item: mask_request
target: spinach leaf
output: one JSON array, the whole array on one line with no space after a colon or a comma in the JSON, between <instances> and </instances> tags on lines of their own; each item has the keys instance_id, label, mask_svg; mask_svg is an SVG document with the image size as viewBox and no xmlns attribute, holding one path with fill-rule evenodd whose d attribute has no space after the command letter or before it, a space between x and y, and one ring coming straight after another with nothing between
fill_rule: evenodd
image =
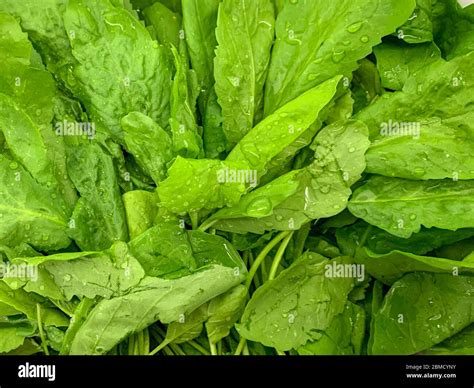
<instances>
[{"instance_id":1,"label":"spinach leaf","mask_svg":"<svg viewBox=\"0 0 474 388\"><path fill-rule=\"evenodd\" d=\"M167 165L173 158L175 154L171 151L172 141L168 133L164 130L150 118L138 112L133 112L121 119L121 124L124 134L124 141L128 151L133 155L138 164L154 181L157 185L166 177Z\"/></svg>"},{"instance_id":2,"label":"spinach leaf","mask_svg":"<svg viewBox=\"0 0 474 388\"><path fill-rule=\"evenodd\" d=\"M215 88L219 103L222 108L223 122L223 128L227 141L228 148L232 149L253 127L262 115L263 99L263 88L266 78L274 32L274 9L270 0L224 0L219 7L216 34L218 43L215 60L215 75L216 83Z\"/></svg>"},{"instance_id":3,"label":"spinach leaf","mask_svg":"<svg viewBox=\"0 0 474 388\"><path fill-rule=\"evenodd\" d=\"M311 148L315 151L315 161L302 170L294 170L255 190L243 197L237 206L221 210L210 218L220 220L214 227L237 233L251 232L256 233L262 233L266 230L289 230L298 229L309 220L332 216L344 210L351 192L350 187L359 179L365 167L365 160L364 155L369 145L367 129L363 123L355 121L349 121L345 123L339 122L325 128L318 134ZM251 217L256 219L251 220L242 217ZM346 156L351 154L351 159Z\"/></svg>"},{"instance_id":4,"label":"spinach leaf","mask_svg":"<svg viewBox=\"0 0 474 388\"><path fill-rule=\"evenodd\" d=\"M48 256L42 256L34 258L20 258L13 260L14 264L26 263L30 265L39 266L37 279L24 279L12 276L7 272L5 282L14 289L20 287L29 292L34 292L40 295L58 300L71 300L72 296L84 297L92 299L98 296L108 298L126 293L139 283L144 276L144 271L135 258L131 256L125 243L115 243L108 252L98 253L64 253Z\"/></svg>"},{"instance_id":5,"label":"spinach leaf","mask_svg":"<svg viewBox=\"0 0 474 388\"><path fill-rule=\"evenodd\" d=\"M368 0L347 1L329 4L325 1L303 0L296 2L287 2L279 14L276 23L276 31L277 39L273 50L270 68L266 85L265 104L265 112L267 116L289 101L322 82L338 74L349 76L357 67L357 61L367 56L384 35L391 33L409 17L415 6L415 0L394 1Z\"/></svg>"},{"instance_id":6,"label":"spinach leaf","mask_svg":"<svg viewBox=\"0 0 474 388\"><path fill-rule=\"evenodd\" d=\"M474 263L452 260L435 257L416 255L408 252L394 251L384 254L375 254L366 248L357 250L355 257L355 262L362 264L367 272L375 278L387 284L392 284L406 273L419 272L446 273L454 276L463 275L469 275L474 273Z\"/></svg>"},{"instance_id":7,"label":"spinach leaf","mask_svg":"<svg viewBox=\"0 0 474 388\"><path fill-rule=\"evenodd\" d=\"M127 295L99 302L78 331L72 343L70 354L103 354L131 334L142 330L157 321L168 323L179 320L181 315L189 314L201 305L233 287L242 281L242 275L237 276L233 268L216 265L212 265L194 274L171 280L147 277L141 283L135 290Z\"/></svg>"},{"instance_id":8,"label":"spinach leaf","mask_svg":"<svg viewBox=\"0 0 474 388\"><path fill-rule=\"evenodd\" d=\"M365 323L365 313L363 309L357 305L348 301L343 312L339 315L335 317L328 329L324 332L319 340L313 342L309 342L297 350L299 355L357 355L361 353L362 341L364 337Z\"/></svg>"},{"instance_id":9,"label":"spinach leaf","mask_svg":"<svg viewBox=\"0 0 474 388\"><path fill-rule=\"evenodd\" d=\"M473 227L473 205L474 181L452 181L448 180L428 181L413 181L394 178L383 178L379 176L371 176L366 183L357 189L349 202L348 207L352 214L396 236L408 239L412 234L420 231L421 225L428 228L435 227L450 230Z\"/></svg>"},{"instance_id":10,"label":"spinach leaf","mask_svg":"<svg viewBox=\"0 0 474 388\"><path fill-rule=\"evenodd\" d=\"M466 276L455 277L447 274L432 274L419 272L407 275L395 283L386 296L381 307L374 317L372 336L372 346L370 350L372 354L413 354L427 349L443 341L468 326L474 321L473 313L473 305L474 301L471 295L474 283L474 278Z\"/></svg>"},{"instance_id":11,"label":"spinach leaf","mask_svg":"<svg viewBox=\"0 0 474 388\"><path fill-rule=\"evenodd\" d=\"M168 127L168 118L170 113L171 65L163 48L153 41L144 26L123 8L114 7L108 0L70 0L64 14L64 22L74 57L73 78L69 80L68 85L83 102L91 116L101 128L116 139L121 139L123 135L120 125L120 119L130 112L136 111L147 115L164 128ZM96 58L91 62L90 57Z\"/></svg>"},{"instance_id":12,"label":"spinach leaf","mask_svg":"<svg viewBox=\"0 0 474 388\"><path fill-rule=\"evenodd\" d=\"M330 261L315 253L307 252L290 267L282 272L273 280L267 282L255 292L246 307L240 324L236 326L241 334L246 339L260 342L265 345L274 347L281 351L299 348L309 340L322 337L319 332L327 329L336 315L341 314L344 310L348 294L353 286L354 279L346 278L329 277L325 276L327 265L349 263L347 259L341 258Z\"/></svg>"},{"instance_id":13,"label":"spinach leaf","mask_svg":"<svg viewBox=\"0 0 474 388\"><path fill-rule=\"evenodd\" d=\"M68 171L70 176L81 196L77 203L69 223L68 233L82 250L106 250L117 240L126 241L128 237L124 208L118 184L117 177L112 158L96 143L80 143L80 144L68 146Z\"/></svg>"}]
</instances>

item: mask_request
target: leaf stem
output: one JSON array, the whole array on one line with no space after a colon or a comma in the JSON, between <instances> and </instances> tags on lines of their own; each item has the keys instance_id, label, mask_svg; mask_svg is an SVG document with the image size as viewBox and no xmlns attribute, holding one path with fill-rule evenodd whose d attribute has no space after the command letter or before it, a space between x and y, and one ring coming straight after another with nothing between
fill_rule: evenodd
<instances>
[{"instance_id":1,"label":"leaf stem","mask_svg":"<svg viewBox=\"0 0 474 388\"><path fill-rule=\"evenodd\" d=\"M176 355L180 356L184 356L185 354L181 348L176 344L171 343L169 346L173 351Z\"/></svg>"},{"instance_id":2,"label":"leaf stem","mask_svg":"<svg viewBox=\"0 0 474 388\"><path fill-rule=\"evenodd\" d=\"M243 350L246 345L246 339L242 337L241 337L237 348L234 354L236 356L242 355L241 354Z\"/></svg>"},{"instance_id":3,"label":"leaf stem","mask_svg":"<svg viewBox=\"0 0 474 388\"><path fill-rule=\"evenodd\" d=\"M196 341L192 340L187 342L190 345L200 352L204 355L210 355L210 352L198 343Z\"/></svg>"},{"instance_id":4,"label":"leaf stem","mask_svg":"<svg viewBox=\"0 0 474 388\"><path fill-rule=\"evenodd\" d=\"M194 230L198 229L199 223L199 216L197 212L190 212L189 215L191 221L192 229Z\"/></svg>"},{"instance_id":5,"label":"leaf stem","mask_svg":"<svg viewBox=\"0 0 474 388\"><path fill-rule=\"evenodd\" d=\"M256 288L260 287L261 283L257 272L254 277L253 284L254 282L255 288ZM250 267L250 268L254 265L254 261L253 252L251 251L249 251L249 258L248 267Z\"/></svg>"},{"instance_id":6,"label":"leaf stem","mask_svg":"<svg viewBox=\"0 0 474 388\"><path fill-rule=\"evenodd\" d=\"M39 332L41 340L41 345L45 354L49 356L49 352L46 341L43 329L43 326L41 316L41 308L39 303L36 304L37 312L37 317Z\"/></svg>"},{"instance_id":7,"label":"leaf stem","mask_svg":"<svg viewBox=\"0 0 474 388\"><path fill-rule=\"evenodd\" d=\"M217 350L215 343L213 343L209 338L209 344L211 355L214 356L218 355Z\"/></svg>"},{"instance_id":8,"label":"leaf stem","mask_svg":"<svg viewBox=\"0 0 474 388\"><path fill-rule=\"evenodd\" d=\"M255 260L255 261L249 271L245 285L248 291L253 279L258 269L268 254L277 244L291 233L290 231L285 231L280 233L268 243L265 247L260 253Z\"/></svg>"},{"instance_id":9,"label":"leaf stem","mask_svg":"<svg viewBox=\"0 0 474 388\"><path fill-rule=\"evenodd\" d=\"M218 220L212 220L210 221L206 220L197 228L198 230L204 232L215 224Z\"/></svg>"},{"instance_id":10,"label":"leaf stem","mask_svg":"<svg viewBox=\"0 0 474 388\"><path fill-rule=\"evenodd\" d=\"M279 266L285 251L293 235L293 232L292 232L286 236L283 241L279 247L275 257L272 264L268 278L268 280L273 280L275 277Z\"/></svg>"}]
</instances>

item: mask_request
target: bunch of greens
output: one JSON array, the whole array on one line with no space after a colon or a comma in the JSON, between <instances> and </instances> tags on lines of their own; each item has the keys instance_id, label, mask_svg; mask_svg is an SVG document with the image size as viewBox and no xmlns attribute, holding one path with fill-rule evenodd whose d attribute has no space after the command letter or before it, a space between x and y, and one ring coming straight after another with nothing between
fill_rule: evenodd
<instances>
[{"instance_id":1,"label":"bunch of greens","mask_svg":"<svg viewBox=\"0 0 474 388\"><path fill-rule=\"evenodd\" d=\"M463 9L453 0L25 0L0 1L0 353L7 354L115 355L274 354L474 354L474 5Z\"/></svg>"}]
</instances>

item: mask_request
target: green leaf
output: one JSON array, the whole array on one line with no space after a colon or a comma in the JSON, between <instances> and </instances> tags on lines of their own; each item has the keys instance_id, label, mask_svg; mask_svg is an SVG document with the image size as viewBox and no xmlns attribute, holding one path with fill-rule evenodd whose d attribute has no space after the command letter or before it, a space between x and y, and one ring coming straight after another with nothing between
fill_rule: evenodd
<instances>
[{"instance_id":1,"label":"green leaf","mask_svg":"<svg viewBox=\"0 0 474 388\"><path fill-rule=\"evenodd\" d=\"M322 333L322 337L318 340L313 342L309 342L303 346L297 349L299 355L360 355L362 344L365 334L365 311L360 307L348 301L342 313L336 316L331 323L328 329Z\"/></svg>"},{"instance_id":2,"label":"green leaf","mask_svg":"<svg viewBox=\"0 0 474 388\"><path fill-rule=\"evenodd\" d=\"M276 31L277 39L273 50L270 68L266 85L265 104L265 112L267 116L289 101L322 82L338 74L349 76L358 66L357 62L369 54L374 46L378 44L383 36L391 33L409 17L415 6L415 0L360 0L329 3L325 1L303 0L287 3L279 14L276 23Z\"/></svg>"},{"instance_id":3,"label":"green leaf","mask_svg":"<svg viewBox=\"0 0 474 388\"><path fill-rule=\"evenodd\" d=\"M219 296L210 301L208 307L208 318L205 324L208 337L211 343L216 343L229 335L230 331L243 313L248 296L248 291L246 287L242 285L238 285L226 293Z\"/></svg>"},{"instance_id":4,"label":"green leaf","mask_svg":"<svg viewBox=\"0 0 474 388\"><path fill-rule=\"evenodd\" d=\"M467 126L453 127L442 124L438 119L428 122L422 122L417 125L398 129L398 135L381 137L373 142L367 153L367 172L386 176L417 180L440 179L449 178L455 180L474 179L474 160L471 156L474 152L474 129ZM387 133L391 129L387 127ZM380 129L382 134L384 129ZM405 151L409 149L409 154ZM403 159L399 155L404 155Z\"/></svg>"},{"instance_id":5,"label":"green leaf","mask_svg":"<svg viewBox=\"0 0 474 388\"><path fill-rule=\"evenodd\" d=\"M266 346L274 347L281 351L299 348L319 332L327 329L335 316L343 312L347 300L347 296L353 286L353 278L325 277L326 265L349 262L342 258L331 262L318 254L307 252L291 266L282 272L273 280L267 282L254 293L244 312L241 322L237 327L240 335L249 340L260 342Z\"/></svg>"},{"instance_id":6,"label":"green leaf","mask_svg":"<svg viewBox=\"0 0 474 388\"><path fill-rule=\"evenodd\" d=\"M157 2L152 5L144 9L142 13L144 18L148 25L152 25L157 35L159 42L163 44L170 43L175 47L179 47L181 24L181 16L172 11L160 2Z\"/></svg>"},{"instance_id":7,"label":"green leaf","mask_svg":"<svg viewBox=\"0 0 474 388\"><path fill-rule=\"evenodd\" d=\"M451 230L474 227L474 181L451 181L447 180L433 181L412 181L395 178L388 178L376 176L372 176L360 187L354 193L348 205L349 210L356 216L396 236L408 239L412 234L420 231L421 225L429 228L433 227Z\"/></svg>"},{"instance_id":8,"label":"green leaf","mask_svg":"<svg viewBox=\"0 0 474 388\"><path fill-rule=\"evenodd\" d=\"M412 75L418 72L425 67L439 60L441 56L439 48L434 43L428 43L416 45L402 44L397 44L393 42L385 42L373 49L377 60L377 65L381 78L382 86L388 89L395 90L402 90L407 80Z\"/></svg>"},{"instance_id":9,"label":"green leaf","mask_svg":"<svg viewBox=\"0 0 474 388\"><path fill-rule=\"evenodd\" d=\"M187 316L184 316L182 320L170 323L167 329L166 336L163 342L160 346L161 348L170 343L185 343L199 337L203 329L203 324L206 320L208 316L207 308L207 304L200 306L200 307Z\"/></svg>"},{"instance_id":10,"label":"green leaf","mask_svg":"<svg viewBox=\"0 0 474 388\"><path fill-rule=\"evenodd\" d=\"M380 75L374 63L367 59L362 59L359 63L358 69L354 72L353 77L351 90L352 92L352 97L354 101L353 111L357 112L369 105L382 94ZM349 83L347 79L345 83Z\"/></svg>"},{"instance_id":11,"label":"green leaf","mask_svg":"<svg viewBox=\"0 0 474 388\"><path fill-rule=\"evenodd\" d=\"M42 352L41 348L34 340L26 338L21 346L7 353L9 354L6 355L13 356L27 356L35 354Z\"/></svg>"},{"instance_id":12,"label":"green leaf","mask_svg":"<svg viewBox=\"0 0 474 388\"><path fill-rule=\"evenodd\" d=\"M2 220L0 224L0 242L9 246L16 246L22 243L27 243L37 249L48 251L67 247L70 243L67 233L69 216L64 204L57 195L55 191L39 184L16 162L0 154L0 213Z\"/></svg>"},{"instance_id":13,"label":"green leaf","mask_svg":"<svg viewBox=\"0 0 474 388\"><path fill-rule=\"evenodd\" d=\"M172 141L168 133L164 130L150 118L138 112L133 112L122 118L121 124L124 134L124 141L128 152L132 154L140 167L152 178L157 185L166 177L167 165L174 157L172 150Z\"/></svg>"},{"instance_id":14,"label":"green leaf","mask_svg":"<svg viewBox=\"0 0 474 388\"><path fill-rule=\"evenodd\" d=\"M444 57L450 60L454 58L471 52L474 48L474 7L471 5L462 9L458 1L454 0L448 0L444 1L436 1L433 5L433 31L436 44L441 48Z\"/></svg>"},{"instance_id":15,"label":"green leaf","mask_svg":"<svg viewBox=\"0 0 474 388\"><path fill-rule=\"evenodd\" d=\"M72 343L70 354L104 354L131 334L142 330L157 321L167 324L179 320L181 315L185 316L195 310L204 303L225 292L242 281L242 276L236 276L234 269L217 265L213 265L189 276L182 277L178 279L170 280L155 278L145 278L140 285L130 294L116 298L99 302L82 325Z\"/></svg>"},{"instance_id":16,"label":"green leaf","mask_svg":"<svg viewBox=\"0 0 474 388\"><path fill-rule=\"evenodd\" d=\"M32 46L28 39L28 35L23 32L17 20L12 15L5 13L0 13L0 29L1 33L0 44L0 52L3 58L2 67L10 65L19 65L28 66L30 63L30 59L32 52Z\"/></svg>"},{"instance_id":17,"label":"green leaf","mask_svg":"<svg viewBox=\"0 0 474 388\"><path fill-rule=\"evenodd\" d=\"M345 123L339 122L325 128L318 134L311 148L315 151L315 161L307 167L301 170L294 170L255 190L243 197L236 207L221 210L212 216L211 219L223 220L213 226L219 229L240 233L246 232L261 233L266 230L289 230L298 229L309 220L332 216L344 210L351 193L350 187L360 179L365 167L365 160L364 155L369 145L367 128L363 123L355 121L349 121ZM250 220L242 217L250 217L256 220Z\"/></svg>"},{"instance_id":18,"label":"green leaf","mask_svg":"<svg viewBox=\"0 0 474 388\"><path fill-rule=\"evenodd\" d=\"M0 353L4 353L9 352L22 346L25 340L25 337L17 333L17 328L13 327L0 327Z\"/></svg>"},{"instance_id":19,"label":"green leaf","mask_svg":"<svg viewBox=\"0 0 474 388\"><path fill-rule=\"evenodd\" d=\"M472 119L469 107L474 101L472 67L474 52L447 62L442 59L422 68L408 78L402 90L394 93L386 93L371 105L357 114L356 118L366 123L369 128L372 140L386 136L382 129L391 122L401 124L416 124L422 121L431 121L431 119L441 119L442 123L453 128L467 128L472 129Z\"/></svg>"},{"instance_id":20,"label":"green leaf","mask_svg":"<svg viewBox=\"0 0 474 388\"><path fill-rule=\"evenodd\" d=\"M125 208L128 229L131 240L137 237L153 226L154 220L158 212L158 198L155 193L136 190L124 194L122 198Z\"/></svg>"},{"instance_id":21,"label":"green leaf","mask_svg":"<svg viewBox=\"0 0 474 388\"><path fill-rule=\"evenodd\" d=\"M68 66L74 62L66 30L64 24L62 16L67 4L67 0L45 0L39 3L35 0L27 0L19 2L15 0L3 0L0 5L0 11L9 13L21 19L21 23L22 29L28 33L30 38L42 55L48 68L53 72L59 75L62 80L66 80L67 70Z\"/></svg>"},{"instance_id":22,"label":"green leaf","mask_svg":"<svg viewBox=\"0 0 474 388\"><path fill-rule=\"evenodd\" d=\"M203 133L203 139L206 157L211 158L217 158L226 148L226 140L222 128L222 114L214 88L214 65L215 49L217 45L217 41L215 31L217 23L217 17L220 0L188 0L183 2L183 25L191 63L201 87L201 93L199 97L199 109L202 117Z\"/></svg>"},{"instance_id":23,"label":"green leaf","mask_svg":"<svg viewBox=\"0 0 474 388\"><path fill-rule=\"evenodd\" d=\"M232 151L227 158L228 161L244 161L248 163L251 168L256 169L259 175L264 175L267 170L269 162L275 157L298 139L317 120L320 113L330 102L336 93L337 86L341 78L339 75L299 96L262 121L246 134Z\"/></svg>"},{"instance_id":24,"label":"green leaf","mask_svg":"<svg viewBox=\"0 0 474 388\"><path fill-rule=\"evenodd\" d=\"M223 128L228 144L228 148L232 149L253 127L261 115L263 99L263 90L270 58L270 53L274 36L274 8L270 0L224 0L219 8L216 32L218 46L216 51L215 66L216 91L223 116Z\"/></svg>"},{"instance_id":25,"label":"green leaf","mask_svg":"<svg viewBox=\"0 0 474 388\"><path fill-rule=\"evenodd\" d=\"M246 270L237 251L222 237L208 234L198 231L187 231L178 224L170 223L158 224L130 242L130 250L143 267L147 275L168 278L176 278L190 274L202 267L209 264L219 264L234 268L239 272L245 273Z\"/></svg>"},{"instance_id":26,"label":"green leaf","mask_svg":"<svg viewBox=\"0 0 474 388\"><path fill-rule=\"evenodd\" d=\"M71 322L64 336L63 342L60 351L60 355L69 354L72 342L78 331L85 321L89 313L94 306L95 302L91 299L83 298L77 306L71 319Z\"/></svg>"},{"instance_id":27,"label":"green leaf","mask_svg":"<svg viewBox=\"0 0 474 388\"><path fill-rule=\"evenodd\" d=\"M474 229L460 229L455 232L443 229L431 228L430 229L422 227L418 233L414 233L410 238L402 238L394 235L367 223L360 221L350 226L338 229L336 232L337 243L344 255L350 256L354 256L357 248L361 248L366 247L375 253L384 254L397 250L423 255L442 246L460 241L470 237L474 235Z\"/></svg>"},{"instance_id":28,"label":"green leaf","mask_svg":"<svg viewBox=\"0 0 474 388\"><path fill-rule=\"evenodd\" d=\"M122 131L120 127L120 119L130 112L140 112L148 116L165 129L168 125L171 79L171 67L164 49L154 42L145 27L126 10L112 6L108 0L70 0L63 18L76 62L73 68L73 78L67 84L81 100L95 122L116 139L122 139Z\"/></svg>"},{"instance_id":29,"label":"green leaf","mask_svg":"<svg viewBox=\"0 0 474 388\"><path fill-rule=\"evenodd\" d=\"M425 42L430 42L433 40L432 11L432 5L438 0L416 0L416 7L413 13L403 25L399 27L396 33L399 39L401 39L410 44L417 44Z\"/></svg>"},{"instance_id":30,"label":"green leaf","mask_svg":"<svg viewBox=\"0 0 474 388\"><path fill-rule=\"evenodd\" d=\"M454 276L461 275L470 275L474 274L474 263L451 260L435 257L417 255L407 252L395 251L385 254L376 254L365 248L357 250L354 260L359 264L364 265L365 270L372 276L386 284L391 285L405 274L415 272L447 273Z\"/></svg>"},{"instance_id":31,"label":"green leaf","mask_svg":"<svg viewBox=\"0 0 474 388\"><path fill-rule=\"evenodd\" d=\"M474 355L474 323L452 337L433 347L423 352L423 354L436 355Z\"/></svg>"},{"instance_id":32,"label":"green leaf","mask_svg":"<svg viewBox=\"0 0 474 388\"><path fill-rule=\"evenodd\" d=\"M403 355L414 354L427 349L445 340L474 322L473 310L474 300L471 295L474 284L474 278L465 276L456 276L441 274L413 273L407 275L394 284L386 296L380 310L374 315L373 335L371 354L399 354Z\"/></svg>"},{"instance_id":33,"label":"green leaf","mask_svg":"<svg viewBox=\"0 0 474 388\"><path fill-rule=\"evenodd\" d=\"M128 235L124 208L112 158L96 143L87 143L68 147L68 171L70 176L81 196L77 203L71 218L68 233L82 250L96 251L107 249L116 241L127 241Z\"/></svg>"},{"instance_id":34,"label":"green leaf","mask_svg":"<svg viewBox=\"0 0 474 388\"><path fill-rule=\"evenodd\" d=\"M186 213L199 211L201 208L210 210L225 206L230 206L238 202L240 198L248 189L252 183L256 185L257 174L248 167L245 160L225 161L206 159L193 160L177 157L168 172L168 178L161 183L157 190L162 206L174 213L182 215Z\"/></svg>"},{"instance_id":35,"label":"green leaf","mask_svg":"<svg viewBox=\"0 0 474 388\"><path fill-rule=\"evenodd\" d=\"M41 304L42 323L47 326L66 327L68 326L69 322L65 315L60 312L56 309L48 306L45 301L45 299L37 295L28 293L22 289L14 290L10 288L7 284L0 280L0 302L1 302L10 306L26 315L30 320L35 321L37 320L37 304Z\"/></svg>"},{"instance_id":36,"label":"green leaf","mask_svg":"<svg viewBox=\"0 0 474 388\"><path fill-rule=\"evenodd\" d=\"M172 49L176 71L172 86L170 121L169 119L172 135L174 152L184 157L195 158L202 154L202 140L198 131L195 108L191 96L189 88L189 74L186 64L180 56L175 48Z\"/></svg>"},{"instance_id":37,"label":"green leaf","mask_svg":"<svg viewBox=\"0 0 474 388\"><path fill-rule=\"evenodd\" d=\"M5 282L15 289L20 287L29 292L34 292L40 295L56 299L71 300L73 296L84 297L92 299L98 296L106 298L125 294L138 284L145 274L143 269L137 261L129 252L125 243L116 243L109 251L101 253L89 253L85 252L73 253L64 253L48 256L42 256L34 258L20 258L13 261L14 264L26 264L39 266L38 279L26 279L10 276L7 271Z\"/></svg>"}]
</instances>

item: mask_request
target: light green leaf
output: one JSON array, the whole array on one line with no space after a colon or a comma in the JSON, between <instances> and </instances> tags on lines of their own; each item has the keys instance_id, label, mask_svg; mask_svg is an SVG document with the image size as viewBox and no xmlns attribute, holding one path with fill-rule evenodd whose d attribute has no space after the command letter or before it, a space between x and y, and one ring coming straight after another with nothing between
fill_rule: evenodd
<instances>
[{"instance_id":1,"label":"light green leaf","mask_svg":"<svg viewBox=\"0 0 474 388\"><path fill-rule=\"evenodd\" d=\"M431 181L412 181L395 178L372 176L360 187L354 193L348 205L349 210L356 216L396 236L408 239L412 234L420 231L421 225L429 228L434 227L451 230L474 227L474 181L451 181L447 180Z\"/></svg>"},{"instance_id":2,"label":"light green leaf","mask_svg":"<svg viewBox=\"0 0 474 388\"><path fill-rule=\"evenodd\" d=\"M167 280L156 278L147 278L130 294L109 300L104 300L98 303L79 330L72 343L70 354L104 354L117 344L132 334L140 331L157 321L167 324L179 320L180 316L188 314L195 310L204 303L225 292L242 281L242 276L236 276L234 269L217 265L213 265L194 274L173 280Z\"/></svg>"},{"instance_id":3,"label":"light green leaf","mask_svg":"<svg viewBox=\"0 0 474 388\"><path fill-rule=\"evenodd\" d=\"M353 279L349 278L326 277L326 265L348 263L347 259L341 258L331 262L318 254L307 252L291 266L279 274L277 278L266 283L255 292L247 305L241 321L237 328L241 336L249 340L260 342L264 345L274 347L281 351L299 348L309 340L314 339L318 332L327 330L335 316L343 312L347 300L347 296L353 286Z\"/></svg>"},{"instance_id":4,"label":"light green leaf","mask_svg":"<svg viewBox=\"0 0 474 388\"><path fill-rule=\"evenodd\" d=\"M357 61L367 56L380 41L382 37L391 33L409 17L415 7L415 0L347 0L329 3L323 0L300 0L293 2L287 2L277 18L276 27L277 40L273 49L271 64L266 85L265 104L265 112L267 116L289 101L322 82L338 74L348 77L358 66Z\"/></svg>"},{"instance_id":5,"label":"light green leaf","mask_svg":"<svg viewBox=\"0 0 474 388\"><path fill-rule=\"evenodd\" d=\"M444 274L413 273L407 275L393 285L387 294L379 311L375 314L371 336L372 346L370 350L372 354L398 354L403 355L414 354L427 349L445 340L474 322L473 310L474 306L474 299L471 294L474 286L474 278L466 276L455 276Z\"/></svg>"},{"instance_id":6,"label":"light green leaf","mask_svg":"<svg viewBox=\"0 0 474 388\"><path fill-rule=\"evenodd\" d=\"M233 148L253 127L261 116L263 97L263 90L270 58L270 53L274 35L274 8L270 0L224 0L219 8L216 32L218 46L216 51L215 66L216 91L223 116L223 129L227 139L229 149Z\"/></svg>"}]
</instances>

